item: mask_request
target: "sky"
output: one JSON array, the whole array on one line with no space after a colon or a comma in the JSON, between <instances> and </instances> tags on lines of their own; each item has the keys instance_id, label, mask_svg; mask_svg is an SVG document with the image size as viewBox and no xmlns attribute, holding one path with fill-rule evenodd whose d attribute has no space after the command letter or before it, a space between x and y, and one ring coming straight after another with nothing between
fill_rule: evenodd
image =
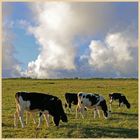
<instances>
[{"instance_id":1,"label":"sky","mask_svg":"<svg viewBox=\"0 0 140 140\"><path fill-rule=\"evenodd\" d=\"M27 77L42 79L49 78L71 78L75 77L84 78L91 78L95 77L104 78L138 78L138 2L64 2L2 2L2 13L3 17L2 22L3 35L2 42L2 78Z\"/></svg>"}]
</instances>

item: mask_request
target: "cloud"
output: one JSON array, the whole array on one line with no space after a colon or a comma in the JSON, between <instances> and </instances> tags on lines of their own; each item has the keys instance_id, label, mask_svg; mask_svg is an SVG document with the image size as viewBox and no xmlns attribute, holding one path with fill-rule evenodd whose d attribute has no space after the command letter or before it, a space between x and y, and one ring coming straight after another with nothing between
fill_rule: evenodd
<instances>
[{"instance_id":1,"label":"cloud","mask_svg":"<svg viewBox=\"0 0 140 140\"><path fill-rule=\"evenodd\" d=\"M130 28L129 28L122 32L110 33L106 36L106 37L104 41L98 40L92 40L89 46L90 52L90 56L88 57L88 61L91 66L93 66L96 71L98 71L106 73L115 73L116 77L119 76L129 77L130 76L137 76L138 72L138 41L135 33L130 30Z\"/></svg>"},{"instance_id":2,"label":"cloud","mask_svg":"<svg viewBox=\"0 0 140 140\"><path fill-rule=\"evenodd\" d=\"M91 6L89 2L88 4L82 3L73 3L53 2L49 2L44 4L40 3L32 4L32 8L35 16L36 26L29 26L28 31L34 36L38 42L40 46L40 53L35 61L29 62L27 72L26 70L26 75L33 77L40 78L47 78L53 75L53 74L57 75L57 71L65 70L70 71L76 69L75 59L77 54L78 47L75 44L75 38L80 37L93 35L100 31L105 32L106 28L110 26L110 22L111 16L107 14L112 11L109 4L103 5L105 4L100 4L96 3ZM106 20L108 22L102 22Z\"/></svg>"}]
</instances>

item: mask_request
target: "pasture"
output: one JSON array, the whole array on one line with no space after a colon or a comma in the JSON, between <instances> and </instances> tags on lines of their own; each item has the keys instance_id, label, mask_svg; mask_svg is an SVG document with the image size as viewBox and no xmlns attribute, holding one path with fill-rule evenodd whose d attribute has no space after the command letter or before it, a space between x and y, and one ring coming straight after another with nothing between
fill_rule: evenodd
<instances>
[{"instance_id":1,"label":"pasture","mask_svg":"<svg viewBox=\"0 0 140 140\"><path fill-rule=\"evenodd\" d=\"M138 80L134 79L74 79L67 79L45 80L21 79L3 79L2 82L2 137L5 138L138 138ZM112 92L121 92L125 94L128 100L131 104L130 110L125 107L118 108L118 102L113 102L111 117L105 121L101 112L101 118L96 117L96 119L93 118L93 110L87 110L85 120L79 115L78 119L75 119L75 106L72 106L73 112L67 112L68 119L68 123L60 122L60 128L56 128L53 123L50 117L50 126L48 129L44 120L41 128L37 130L36 127L31 118L29 122L25 128L21 128L20 122L18 122L18 128L14 128L14 123L15 101L14 97L17 91L27 91L32 92L30 91L49 93L58 96L62 101L64 106L65 101L64 94L67 92L89 92L102 94L105 98L109 106L109 99L108 94ZM35 117L38 119L38 116ZM25 122L25 116L24 119Z\"/></svg>"}]
</instances>

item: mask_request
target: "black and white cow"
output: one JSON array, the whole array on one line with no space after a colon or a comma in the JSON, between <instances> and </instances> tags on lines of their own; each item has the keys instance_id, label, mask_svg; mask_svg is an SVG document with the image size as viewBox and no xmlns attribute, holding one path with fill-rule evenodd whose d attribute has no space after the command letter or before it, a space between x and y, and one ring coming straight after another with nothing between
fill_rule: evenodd
<instances>
[{"instance_id":1,"label":"black and white cow","mask_svg":"<svg viewBox=\"0 0 140 140\"><path fill-rule=\"evenodd\" d=\"M100 94L87 93L79 92L78 95L78 104L76 112L76 119L77 117L77 112L81 112L82 116L83 119L84 117L84 108L86 107L90 109L98 108L97 109L97 111L99 106L100 106L103 112L105 118L107 119L109 117L108 110L107 106L106 101L103 96L98 95ZM95 116L96 111L94 114Z\"/></svg>"},{"instance_id":2,"label":"black and white cow","mask_svg":"<svg viewBox=\"0 0 140 140\"><path fill-rule=\"evenodd\" d=\"M77 93L65 93L65 100L66 98L65 108L67 108L67 105L70 110L71 110L72 103L73 105L77 105L78 104L78 100Z\"/></svg>"},{"instance_id":3,"label":"black and white cow","mask_svg":"<svg viewBox=\"0 0 140 140\"><path fill-rule=\"evenodd\" d=\"M19 119L21 123L23 129L24 125L23 117L24 111L33 112L38 112L39 114L39 122L38 127L40 127L42 120L42 114L48 114L53 116L53 119L56 126L59 126L59 121L62 120L64 122L68 122L67 117L63 109L62 103L60 99L59 98L55 96L42 93L30 92L18 92L15 94L16 104L16 111L14 115L14 122L16 127L17 125L17 118L19 115ZM47 118L47 115L46 116Z\"/></svg>"},{"instance_id":4,"label":"black and white cow","mask_svg":"<svg viewBox=\"0 0 140 140\"><path fill-rule=\"evenodd\" d=\"M119 102L119 106L120 108L121 104L125 104L128 109L130 108L130 104L124 94L120 93L111 93L113 94L109 94L110 104L110 110L111 112L111 108L113 100L118 100Z\"/></svg>"}]
</instances>

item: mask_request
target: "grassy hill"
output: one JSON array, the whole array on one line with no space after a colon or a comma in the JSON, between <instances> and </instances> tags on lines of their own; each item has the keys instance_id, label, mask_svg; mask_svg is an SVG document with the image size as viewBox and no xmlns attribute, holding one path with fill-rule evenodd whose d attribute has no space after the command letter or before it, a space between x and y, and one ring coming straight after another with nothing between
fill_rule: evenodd
<instances>
[{"instance_id":1,"label":"grassy hill","mask_svg":"<svg viewBox=\"0 0 140 140\"><path fill-rule=\"evenodd\" d=\"M50 80L16 79L3 79L2 82L2 137L5 138L137 138L138 136L138 79L62 79ZM60 122L60 128L56 128L53 123L51 117L50 120L51 123L48 129L46 125L44 120L41 129L36 130L36 126L31 119L24 129L21 128L20 121L17 129L13 127L14 123L15 101L14 96L17 91L25 91L32 92L30 91L49 93L58 96L62 101L64 105L65 101L64 96L65 92L89 92L98 93L103 95L107 101L109 106L109 101L108 94L112 92L121 92L125 94L131 104L130 110L125 107L118 108L118 103L114 102L112 109L112 113L110 118L106 120L103 117L101 112L101 118L93 119L93 110L87 110L87 114L85 119L82 119L80 115L78 119L75 119L75 106L73 106L73 112L67 112L68 119L68 123ZM36 116L37 120L39 118Z\"/></svg>"}]
</instances>

